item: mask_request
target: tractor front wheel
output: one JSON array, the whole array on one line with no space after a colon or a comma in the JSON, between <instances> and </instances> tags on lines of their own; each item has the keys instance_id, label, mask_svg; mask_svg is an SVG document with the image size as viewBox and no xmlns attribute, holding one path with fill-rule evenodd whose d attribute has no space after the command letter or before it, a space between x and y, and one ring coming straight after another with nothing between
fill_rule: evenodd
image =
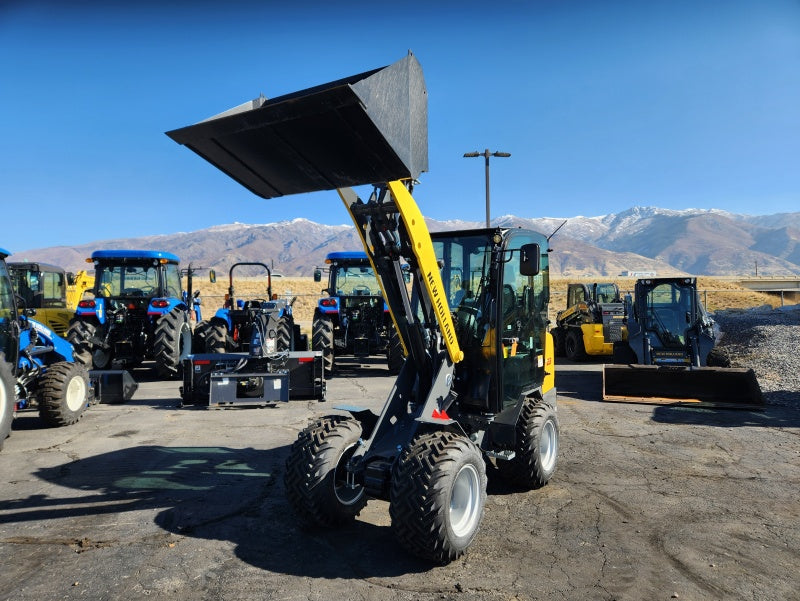
<instances>
[{"instance_id":1,"label":"tractor front wheel","mask_svg":"<svg viewBox=\"0 0 800 601\"><path fill-rule=\"evenodd\" d=\"M330 527L352 522L367 502L365 490L360 486L350 487L347 483L346 465L356 448L361 434L361 427L357 421L345 416L335 415L321 418L303 430L293 444L286 462L284 480L287 499L295 512L304 522L314 526Z\"/></svg>"},{"instance_id":2,"label":"tractor front wheel","mask_svg":"<svg viewBox=\"0 0 800 601\"><path fill-rule=\"evenodd\" d=\"M402 452L393 469L390 496L390 512L393 530L400 544L413 554L444 565L461 556L473 541L481 523L486 497L487 480L484 459L478 447L464 436L445 431L421 434Z\"/></svg>"},{"instance_id":3,"label":"tractor front wheel","mask_svg":"<svg viewBox=\"0 0 800 601\"><path fill-rule=\"evenodd\" d=\"M50 365L42 377L38 389L37 397L40 417L49 426L59 427L76 423L81 417L88 405L88 373L85 366L78 363L72 363L64 361Z\"/></svg>"},{"instance_id":4,"label":"tractor front wheel","mask_svg":"<svg viewBox=\"0 0 800 601\"><path fill-rule=\"evenodd\" d=\"M524 402L516 427L516 441L515 456L510 460L498 460L497 465L500 475L509 482L524 489L532 489L544 486L556 470L558 454L559 426L555 408L544 401L529 397Z\"/></svg>"},{"instance_id":5,"label":"tractor front wheel","mask_svg":"<svg viewBox=\"0 0 800 601\"><path fill-rule=\"evenodd\" d=\"M314 319L312 326L312 350L318 350L323 352L323 365L325 378L332 378L334 367L334 334L332 321L326 317L318 317Z\"/></svg>"},{"instance_id":6,"label":"tractor front wheel","mask_svg":"<svg viewBox=\"0 0 800 601\"><path fill-rule=\"evenodd\" d=\"M10 434L16 400L15 387L15 379L12 372L11 365L6 360L4 354L0 351L0 449L2 449L5 440Z\"/></svg>"},{"instance_id":7,"label":"tractor front wheel","mask_svg":"<svg viewBox=\"0 0 800 601\"><path fill-rule=\"evenodd\" d=\"M162 378L170 379L179 375L183 359L192 353L192 333L187 314L176 309L160 317L155 329L154 356L157 371Z\"/></svg>"}]
</instances>

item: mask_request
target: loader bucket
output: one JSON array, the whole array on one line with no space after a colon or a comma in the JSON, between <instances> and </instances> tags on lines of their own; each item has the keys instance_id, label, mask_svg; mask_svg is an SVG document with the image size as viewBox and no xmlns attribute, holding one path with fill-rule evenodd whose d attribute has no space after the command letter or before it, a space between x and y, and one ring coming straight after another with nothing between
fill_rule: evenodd
<instances>
[{"instance_id":1,"label":"loader bucket","mask_svg":"<svg viewBox=\"0 0 800 601\"><path fill-rule=\"evenodd\" d=\"M604 365L602 399L608 401L653 404L682 404L726 408L752 408L763 405L761 391L752 369L705 367L694 368L682 367L663 367L652 365Z\"/></svg>"},{"instance_id":2,"label":"loader bucket","mask_svg":"<svg viewBox=\"0 0 800 601\"><path fill-rule=\"evenodd\" d=\"M420 64L411 53L406 57L388 66L290 94L270 99L259 97L194 125L166 132L175 141L188 147L253 192L264 198L369 184L378 184L406 178L416 178L428 168L427 143L427 94Z\"/></svg>"}]
</instances>

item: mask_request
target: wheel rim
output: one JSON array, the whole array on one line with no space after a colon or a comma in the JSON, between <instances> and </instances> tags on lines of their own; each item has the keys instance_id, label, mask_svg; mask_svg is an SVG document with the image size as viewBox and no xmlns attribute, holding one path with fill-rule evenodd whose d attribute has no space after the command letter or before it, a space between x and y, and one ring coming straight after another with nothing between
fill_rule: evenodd
<instances>
[{"instance_id":1,"label":"wheel rim","mask_svg":"<svg viewBox=\"0 0 800 601\"><path fill-rule=\"evenodd\" d=\"M553 468L555 464L557 456L558 436L555 425L552 419L548 419L543 426L539 444L539 451L541 466L545 472L550 472Z\"/></svg>"},{"instance_id":2,"label":"wheel rim","mask_svg":"<svg viewBox=\"0 0 800 601\"><path fill-rule=\"evenodd\" d=\"M334 475L334 493L338 501L343 505L352 505L358 502L364 493L363 487L359 486L352 488L347 485L347 472L346 465L356 448L355 444L344 451L338 461Z\"/></svg>"},{"instance_id":3,"label":"wheel rim","mask_svg":"<svg viewBox=\"0 0 800 601\"><path fill-rule=\"evenodd\" d=\"M477 470L473 465L467 464L460 469L454 481L450 501L450 524L455 536L460 537L470 534L474 529L480 516L479 500L480 494L480 478Z\"/></svg>"},{"instance_id":4,"label":"wheel rim","mask_svg":"<svg viewBox=\"0 0 800 601\"><path fill-rule=\"evenodd\" d=\"M105 369L109 364L111 360L111 352L100 349L96 349L92 354L94 365L99 369Z\"/></svg>"},{"instance_id":5,"label":"wheel rim","mask_svg":"<svg viewBox=\"0 0 800 601\"><path fill-rule=\"evenodd\" d=\"M70 411L74 412L80 409L84 403L86 396L86 385L82 377L76 376L71 379L66 388L66 403Z\"/></svg>"}]
</instances>

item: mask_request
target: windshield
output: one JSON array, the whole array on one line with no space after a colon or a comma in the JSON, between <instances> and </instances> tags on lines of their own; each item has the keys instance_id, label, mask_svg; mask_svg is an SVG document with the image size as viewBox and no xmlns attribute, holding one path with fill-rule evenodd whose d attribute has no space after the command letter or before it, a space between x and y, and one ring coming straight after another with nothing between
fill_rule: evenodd
<instances>
[{"instance_id":1,"label":"windshield","mask_svg":"<svg viewBox=\"0 0 800 601\"><path fill-rule=\"evenodd\" d=\"M25 302L26 308L66 308L66 285L63 273L51 271L41 271L11 267L10 272L16 292Z\"/></svg>"},{"instance_id":2,"label":"windshield","mask_svg":"<svg viewBox=\"0 0 800 601\"><path fill-rule=\"evenodd\" d=\"M665 346L676 346L684 344L685 331L692 321L692 310L695 292L695 288L674 282L660 284L649 290L646 297L648 329L655 332Z\"/></svg>"},{"instance_id":3,"label":"windshield","mask_svg":"<svg viewBox=\"0 0 800 601\"><path fill-rule=\"evenodd\" d=\"M455 310L463 302L474 302L479 296L488 276L489 260L491 248L486 235L476 235L472 236L455 236L451 238L436 237L433 241L436 256L443 266L441 273L450 309Z\"/></svg>"},{"instance_id":4,"label":"windshield","mask_svg":"<svg viewBox=\"0 0 800 601\"><path fill-rule=\"evenodd\" d=\"M370 265L338 265L331 267L331 273L330 288L334 290L336 295L343 295L347 296L354 295L366 295L381 296L381 290L376 277Z\"/></svg>"},{"instance_id":5,"label":"windshield","mask_svg":"<svg viewBox=\"0 0 800 601\"><path fill-rule=\"evenodd\" d=\"M96 295L100 297L131 296L142 296L149 297L157 295L159 290L158 267L153 265L131 265L99 265L96 269Z\"/></svg>"}]
</instances>

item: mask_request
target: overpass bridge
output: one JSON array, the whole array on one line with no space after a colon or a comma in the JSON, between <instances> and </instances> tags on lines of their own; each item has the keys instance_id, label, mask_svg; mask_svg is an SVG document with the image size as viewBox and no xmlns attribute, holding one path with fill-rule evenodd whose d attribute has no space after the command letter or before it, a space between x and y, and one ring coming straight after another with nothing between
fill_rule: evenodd
<instances>
[{"instance_id":1,"label":"overpass bridge","mask_svg":"<svg viewBox=\"0 0 800 601\"><path fill-rule=\"evenodd\" d=\"M744 287L754 291L780 294L781 298L781 305L783 305L786 296L796 301L800 295L800 276L758 276L760 277L747 278L739 280L739 284Z\"/></svg>"}]
</instances>

